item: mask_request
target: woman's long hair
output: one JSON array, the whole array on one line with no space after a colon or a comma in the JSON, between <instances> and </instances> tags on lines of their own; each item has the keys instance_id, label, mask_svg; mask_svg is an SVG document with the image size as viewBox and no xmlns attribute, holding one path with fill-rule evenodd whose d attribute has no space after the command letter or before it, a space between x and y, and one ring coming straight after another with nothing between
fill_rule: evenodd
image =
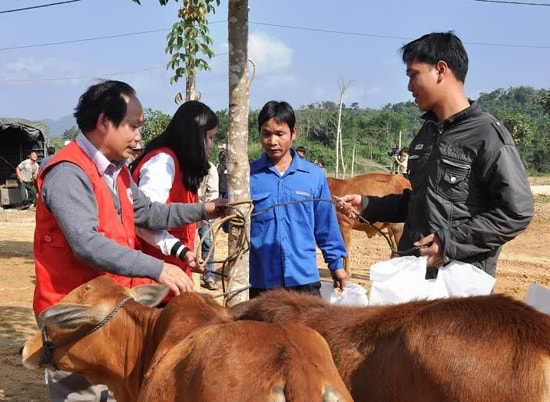
<instances>
[{"instance_id":1,"label":"woman's long hair","mask_svg":"<svg viewBox=\"0 0 550 402\"><path fill-rule=\"evenodd\" d=\"M206 105L197 101L187 101L178 108L164 132L150 141L146 146L143 153L129 166L132 173L146 154L160 147L168 147L175 153L182 172L184 185L189 190L196 193L203 179L208 174L209 166L209 156L206 147L206 132L218 126L219 122L217 115Z\"/></svg>"}]
</instances>

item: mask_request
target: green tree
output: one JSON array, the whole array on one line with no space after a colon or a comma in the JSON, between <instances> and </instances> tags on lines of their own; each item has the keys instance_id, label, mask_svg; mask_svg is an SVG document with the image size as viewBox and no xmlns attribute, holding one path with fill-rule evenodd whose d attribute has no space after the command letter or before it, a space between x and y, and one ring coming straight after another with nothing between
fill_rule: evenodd
<instances>
[{"instance_id":1,"label":"green tree","mask_svg":"<svg viewBox=\"0 0 550 402\"><path fill-rule=\"evenodd\" d=\"M79 128L76 126L71 127L73 128L67 129L65 130L62 135L63 140L69 141L74 139L80 132Z\"/></svg>"},{"instance_id":2,"label":"green tree","mask_svg":"<svg viewBox=\"0 0 550 402\"><path fill-rule=\"evenodd\" d=\"M484 109L491 113L505 125L511 133L515 140L522 159L530 174L538 174L550 171L550 161L547 155L547 150L550 145L550 122L544 105L548 90L536 90L531 87L522 86L508 89L498 89L489 93L480 94L479 101Z\"/></svg>"},{"instance_id":3,"label":"green tree","mask_svg":"<svg viewBox=\"0 0 550 402\"><path fill-rule=\"evenodd\" d=\"M169 123L171 119L169 115L162 112L158 110L154 110L150 108L146 108L144 113L145 121L140 130L143 140L144 144L146 144L153 138L160 134L165 130Z\"/></svg>"},{"instance_id":4,"label":"green tree","mask_svg":"<svg viewBox=\"0 0 550 402\"><path fill-rule=\"evenodd\" d=\"M543 107L544 111L545 111L546 115L550 115L550 90L546 90L542 89L544 90L540 90L535 99L536 103Z\"/></svg>"},{"instance_id":5,"label":"green tree","mask_svg":"<svg viewBox=\"0 0 550 402\"><path fill-rule=\"evenodd\" d=\"M509 131L517 144L525 145L531 142L535 136L536 132L536 125L532 118L522 112L518 111L516 112L503 114L501 117L502 122Z\"/></svg>"},{"instance_id":6,"label":"green tree","mask_svg":"<svg viewBox=\"0 0 550 402\"><path fill-rule=\"evenodd\" d=\"M196 94L195 81L198 70L210 71L210 67L207 61L215 55L210 46L213 42L209 35L207 14L215 13L216 7L220 5L221 0L183 0L182 6L178 12L178 21L174 23L168 37L166 52L172 55L167 65L174 73L170 80L171 84L177 83L180 79L185 77L186 81L185 99L179 91L175 96L175 102L179 103L183 100L195 100L199 98ZM160 5L166 5L169 0L159 0ZM140 0L131 0L140 5Z\"/></svg>"}]
</instances>

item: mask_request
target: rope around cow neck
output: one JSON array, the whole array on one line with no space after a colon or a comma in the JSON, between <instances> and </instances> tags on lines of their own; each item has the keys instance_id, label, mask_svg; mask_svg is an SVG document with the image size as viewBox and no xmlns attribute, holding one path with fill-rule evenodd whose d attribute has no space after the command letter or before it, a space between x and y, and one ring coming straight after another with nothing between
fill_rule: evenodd
<instances>
[{"instance_id":1,"label":"rope around cow neck","mask_svg":"<svg viewBox=\"0 0 550 402\"><path fill-rule=\"evenodd\" d=\"M45 324L42 328L43 346L43 354L40 361L40 364L50 364L53 368L57 370L57 367L53 358L53 356L55 349L78 340L93 333L105 325L128 301L133 300L133 296L127 296L120 301L110 313L93 327L85 331L77 333L74 335L58 342L54 342L49 339L48 327Z\"/></svg>"}]
</instances>

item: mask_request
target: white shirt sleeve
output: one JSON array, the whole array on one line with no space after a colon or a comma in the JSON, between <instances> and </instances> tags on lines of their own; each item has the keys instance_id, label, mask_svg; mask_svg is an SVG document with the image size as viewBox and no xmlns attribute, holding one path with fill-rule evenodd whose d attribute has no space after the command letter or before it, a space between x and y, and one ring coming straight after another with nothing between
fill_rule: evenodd
<instances>
[{"instance_id":1,"label":"white shirt sleeve","mask_svg":"<svg viewBox=\"0 0 550 402\"><path fill-rule=\"evenodd\" d=\"M175 163L172 157L166 153L160 153L150 158L141 168L139 178L139 188L153 201L166 203L175 177ZM136 234L148 243L159 248L164 255L170 255L171 248L179 240L165 230L160 230L154 231L136 227Z\"/></svg>"},{"instance_id":2,"label":"white shirt sleeve","mask_svg":"<svg viewBox=\"0 0 550 402\"><path fill-rule=\"evenodd\" d=\"M166 203L175 177L175 162L169 154L165 153L159 153L148 160L142 167L139 177L139 188L153 201Z\"/></svg>"},{"instance_id":3,"label":"white shirt sleeve","mask_svg":"<svg viewBox=\"0 0 550 402\"><path fill-rule=\"evenodd\" d=\"M174 244L178 242L178 239L165 230L149 230L138 227L136 227L136 233L138 236L149 244L159 248L163 255L171 256L170 252Z\"/></svg>"}]
</instances>

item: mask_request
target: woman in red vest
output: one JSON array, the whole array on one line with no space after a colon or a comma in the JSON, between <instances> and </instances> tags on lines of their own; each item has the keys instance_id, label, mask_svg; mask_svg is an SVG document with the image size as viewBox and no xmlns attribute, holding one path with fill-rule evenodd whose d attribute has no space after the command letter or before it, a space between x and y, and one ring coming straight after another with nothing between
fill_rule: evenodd
<instances>
[{"instance_id":1,"label":"woman in red vest","mask_svg":"<svg viewBox=\"0 0 550 402\"><path fill-rule=\"evenodd\" d=\"M174 202L185 203L195 203L199 201L198 190L203 178L207 176L209 168L209 154L213 145L219 121L215 113L206 105L197 101L187 101L178 108L165 131L147 144L142 155L131 164L132 177L144 193L152 200L169 204ZM141 249L148 254L179 266L192 279L192 269L200 273L194 248L196 224L192 223L180 228L168 230L170 236L164 231L151 231L138 228L137 232Z\"/></svg>"}]
</instances>

